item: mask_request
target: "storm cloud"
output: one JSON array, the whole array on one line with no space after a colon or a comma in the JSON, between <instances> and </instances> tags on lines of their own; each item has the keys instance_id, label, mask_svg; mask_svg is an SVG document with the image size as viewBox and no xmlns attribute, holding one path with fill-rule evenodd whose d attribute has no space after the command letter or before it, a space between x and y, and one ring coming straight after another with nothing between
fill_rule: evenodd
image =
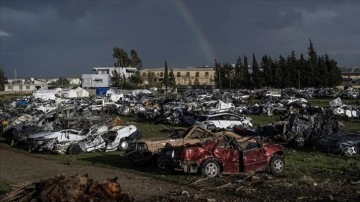
<instances>
[{"instance_id":1,"label":"storm cloud","mask_svg":"<svg viewBox=\"0 0 360 202\"><path fill-rule=\"evenodd\" d=\"M164 0L37 0L0 0L0 65L8 78L13 78L15 69L19 78L38 77L79 76L84 73L91 73L92 67L99 66L112 66L115 61L112 57L112 47L120 47L129 53L134 48L142 59L144 68L163 67L165 59L170 67L178 67L212 65L215 59L221 62L235 62L238 56L246 55L250 57L254 52L258 59L265 54L276 58L280 55L288 55L293 50L298 57L301 53L306 54L310 38L319 54L328 54L337 61L339 66L359 66L360 50L360 23L356 23L360 17L360 1L306 0L302 1L288 0L245 0L241 1L227 0L196 0L192 1Z\"/></svg>"}]
</instances>

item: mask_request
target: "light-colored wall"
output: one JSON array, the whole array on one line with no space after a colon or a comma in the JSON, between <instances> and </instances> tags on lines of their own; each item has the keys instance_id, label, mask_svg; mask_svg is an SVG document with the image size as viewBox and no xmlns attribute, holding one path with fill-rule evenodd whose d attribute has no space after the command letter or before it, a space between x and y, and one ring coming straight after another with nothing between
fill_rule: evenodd
<instances>
[{"instance_id":1,"label":"light-colored wall","mask_svg":"<svg viewBox=\"0 0 360 202\"><path fill-rule=\"evenodd\" d=\"M214 86L216 85L215 80L215 70L212 68L169 68L169 72L170 74L170 69L172 69L176 81L176 85L181 86L182 86L197 85L195 84L202 85ZM148 73L149 72L153 72L157 78L157 82L158 81L164 78L164 72L165 72L164 68L158 68L154 69L144 69L140 71L140 74L145 81L147 81Z\"/></svg>"},{"instance_id":2,"label":"light-colored wall","mask_svg":"<svg viewBox=\"0 0 360 202\"><path fill-rule=\"evenodd\" d=\"M83 74L82 77L82 87L85 88L92 88L105 87L109 87L110 83L110 78L109 74Z\"/></svg>"}]
</instances>

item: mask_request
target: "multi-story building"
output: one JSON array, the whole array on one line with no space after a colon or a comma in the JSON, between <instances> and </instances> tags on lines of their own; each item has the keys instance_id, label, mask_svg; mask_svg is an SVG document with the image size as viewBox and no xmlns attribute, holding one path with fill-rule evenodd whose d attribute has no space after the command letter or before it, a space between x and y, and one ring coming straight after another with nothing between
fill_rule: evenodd
<instances>
[{"instance_id":1,"label":"multi-story building","mask_svg":"<svg viewBox=\"0 0 360 202\"><path fill-rule=\"evenodd\" d=\"M171 73L170 69L172 69L175 79L177 87L189 87L187 86L199 87L214 88L216 84L215 79L215 71L213 67L197 67L193 68L169 68L169 74ZM165 70L165 68L149 68L151 69L146 69L140 70L140 74L145 84L149 83L148 78L149 78L149 74L152 73L155 75L155 82L162 82L164 78Z\"/></svg>"},{"instance_id":2,"label":"multi-story building","mask_svg":"<svg viewBox=\"0 0 360 202\"><path fill-rule=\"evenodd\" d=\"M137 70L136 68L130 67L95 67L94 66L93 71L97 72L94 74L82 74L82 87L85 88L111 87L111 78L112 76L113 78L115 70L118 74L125 76L125 78L128 78L132 76Z\"/></svg>"}]
</instances>

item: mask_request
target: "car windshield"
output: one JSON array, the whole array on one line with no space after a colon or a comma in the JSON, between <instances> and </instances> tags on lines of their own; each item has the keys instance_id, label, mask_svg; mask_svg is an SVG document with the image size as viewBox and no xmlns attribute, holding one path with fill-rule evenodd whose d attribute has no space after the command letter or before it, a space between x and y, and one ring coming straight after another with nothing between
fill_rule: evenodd
<instances>
[{"instance_id":1,"label":"car windshield","mask_svg":"<svg viewBox=\"0 0 360 202\"><path fill-rule=\"evenodd\" d=\"M197 116L195 120L199 122L206 121L207 120L207 116Z\"/></svg>"}]
</instances>

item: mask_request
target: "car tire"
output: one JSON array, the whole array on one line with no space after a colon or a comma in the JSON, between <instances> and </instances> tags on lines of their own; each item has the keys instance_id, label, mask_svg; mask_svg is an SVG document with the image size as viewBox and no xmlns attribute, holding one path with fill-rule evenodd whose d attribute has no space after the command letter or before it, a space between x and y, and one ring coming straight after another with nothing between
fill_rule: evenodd
<instances>
[{"instance_id":1,"label":"car tire","mask_svg":"<svg viewBox=\"0 0 360 202\"><path fill-rule=\"evenodd\" d=\"M272 157L270 161L269 167L270 171L270 173L274 175L278 175L283 173L285 167L285 163L284 162L283 157L279 156L280 155L276 155Z\"/></svg>"},{"instance_id":2,"label":"car tire","mask_svg":"<svg viewBox=\"0 0 360 202\"><path fill-rule=\"evenodd\" d=\"M121 138L118 148L120 151L125 151L129 148L129 144L130 144L128 139L123 138L122 140Z\"/></svg>"},{"instance_id":3,"label":"car tire","mask_svg":"<svg viewBox=\"0 0 360 202\"><path fill-rule=\"evenodd\" d=\"M354 145L352 146L348 146L344 148L343 153L345 156L350 157L354 156L355 155L359 153L357 152L359 152L357 147Z\"/></svg>"},{"instance_id":4,"label":"car tire","mask_svg":"<svg viewBox=\"0 0 360 202\"><path fill-rule=\"evenodd\" d=\"M69 148L69 154L74 155L75 155L79 154L83 152L79 144L72 144L74 145L70 145Z\"/></svg>"},{"instance_id":5,"label":"car tire","mask_svg":"<svg viewBox=\"0 0 360 202\"><path fill-rule=\"evenodd\" d=\"M215 160L208 160L203 164L202 169L202 174L207 177L209 178L213 178L220 175L221 169L219 163Z\"/></svg>"},{"instance_id":6,"label":"car tire","mask_svg":"<svg viewBox=\"0 0 360 202\"><path fill-rule=\"evenodd\" d=\"M303 148L305 145L305 137L304 139L303 135L298 135L298 137L297 135L293 141L294 146L297 148Z\"/></svg>"}]
</instances>

